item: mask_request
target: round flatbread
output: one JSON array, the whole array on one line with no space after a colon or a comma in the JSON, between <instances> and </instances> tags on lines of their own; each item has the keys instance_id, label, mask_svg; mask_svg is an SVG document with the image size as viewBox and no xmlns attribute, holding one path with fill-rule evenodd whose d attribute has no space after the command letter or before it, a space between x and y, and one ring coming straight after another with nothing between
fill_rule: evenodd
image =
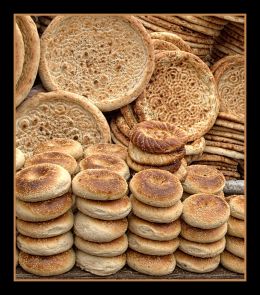
<instances>
[{"instance_id":1,"label":"round flatbread","mask_svg":"<svg viewBox=\"0 0 260 295\"><path fill-rule=\"evenodd\" d=\"M201 59L190 53L182 51L164 51L156 55L155 60L156 63L153 75L143 94L138 97L135 104L135 111L140 121L151 120L151 119L171 123L187 132L188 136L188 141L193 141L200 138L212 128L219 112L219 103L216 86L214 81L214 77L206 64Z\"/></svg>"},{"instance_id":2,"label":"round flatbread","mask_svg":"<svg viewBox=\"0 0 260 295\"><path fill-rule=\"evenodd\" d=\"M63 90L73 92L81 95L89 99L102 111L111 111L119 108L131 102L140 94L147 83L150 79L154 66L154 52L150 37L142 25L132 16L123 16L115 15L111 16L99 15L76 15L72 16L57 16L50 24L44 32L41 38L41 59L39 69L39 74L44 85L47 90Z\"/></svg>"},{"instance_id":3,"label":"round flatbread","mask_svg":"<svg viewBox=\"0 0 260 295\"><path fill-rule=\"evenodd\" d=\"M230 113L235 116L242 118L244 118L245 114L245 67L245 63L243 55L234 55L232 59L231 58L227 61L223 63L215 70L214 75L216 82L218 90L220 101L220 111L223 112Z\"/></svg>"},{"instance_id":4,"label":"round flatbread","mask_svg":"<svg viewBox=\"0 0 260 295\"><path fill-rule=\"evenodd\" d=\"M110 142L110 131L109 126L104 116L98 108L89 101L81 96L73 93L62 91L54 91L46 93L40 93L27 100L17 109L16 118L16 143L17 147L27 154L32 152L39 143L54 138L70 138L76 140L82 144L83 148L90 144L99 143L105 143Z\"/></svg>"},{"instance_id":5,"label":"round flatbread","mask_svg":"<svg viewBox=\"0 0 260 295\"><path fill-rule=\"evenodd\" d=\"M15 103L16 107L26 98L32 87L36 78L37 73L39 64L40 56L40 41L36 25L30 16L21 15L16 17L16 21L22 34L24 45L24 59L22 72L20 76L19 80L16 85L15 98Z\"/></svg>"}]
</instances>

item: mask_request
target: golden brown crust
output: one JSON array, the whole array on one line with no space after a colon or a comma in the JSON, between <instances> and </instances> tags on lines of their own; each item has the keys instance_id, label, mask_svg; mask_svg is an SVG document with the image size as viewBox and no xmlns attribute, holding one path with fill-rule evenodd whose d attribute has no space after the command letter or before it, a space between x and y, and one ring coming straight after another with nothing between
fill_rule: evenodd
<instances>
[{"instance_id":1,"label":"golden brown crust","mask_svg":"<svg viewBox=\"0 0 260 295\"><path fill-rule=\"evenodd\" d=\"M177 250L174 255L175 255L176 261L177 266L187 271L198 273L205 273L210 272L216 269L218 266L220 262L220 255L214 256L216 257L205 258L201 258L192 256L185 253L179 250Z\"/></svg>"},{"instance_id":2,"label":"golden brown crust","mask_svg":"<svg viewBox=\"0 0 260 295\"><path fill-rule=\"evenodd\" d=\"M226 250L230 252L232 254L241 258L244 258L245 256L245 244L244 239L235 237L228 235L226 235Z\"/></svg>"},{"instance_id":3,"label":"golden brown crust","mask_svg":"<svg viewBox=\"0 0 260 295\"><path fill-rule=\"evenodd\" d=\"M176 220L181 216L182 212L183 206L181 201L177 201L173 206L167 207L161 207L161 208L148 205L143 203L139 201L132 195L131 194L130 198L132 205L132 212L137 216L143 219L151 222L162 223L168 223L172 222Z\"/></svg>"},{"instance_id":4,"label":"golden brown crust","mask_svg":"<svg viewBox=\"0 0 260 295\"><path fill-rule=\"evenodd\" d=\"M37 256L28 254L21 251L19 254L19 263L22 268L26 271L33 274L41 276L50 276L62 274L68 271L74 266L75 262L75 253L73 249L64 252L56 255L48 256Z\"/></svg>"},{"instance_id":5,"label":"golden brown crust","mask_svg":"<svg viewBox=\"0 0 260 295\"><path fill-rule=\"evenodd\" d=\"M211 229L202 229L188 225L184 220L181 220L181 231L180 235L187 240L188 240L199 243L210 243L215 242L221 239L226 235L227 231L227 223L225 223L219 227Z\"/></svg>"},{"instance_id":6,"label":"golden brown crust","mask_svg":"<svg viewBox=\"0 0 260 295\"><path fill-rule=\"evenodd\" d=\"M158 154L150 153L143 151L132 143L133 142L130 142L128 148L128 153L131 158L131 159L140 164L146 165L157 166L162 166L169 165L174 162L182 159L185 155L185 150L186 149L182 148L174 152L165 154Z\"/></svg>"},{"instance_id":7,"label":"golden brown crust","mask_svg":"<svg viewBox=\"0 0 260 295\"><path fill-rule=\"evenodd\" d=\"M127 148L122 146L122 145L107 143L101 143L99 144L94 144L87 146L85 150L84 151L84 155L85 157L96 154L107 154L116 156L122 159L122 160L126 160L127 154L128 156Z\"/></svg>"},{"instance_id":8,"label":"golden brown crust","mask_svg":"<svg viewBox=\"0 0 260 295\"><path fill-rule=\"evenodd\" d=\"M202 137L192 142L186 144L185 147L185 155L195 155L202 154L204 150L206 142L204 137Z\"/></svg>"},{"instance_id":9,"label":"golden brown crust","mask_svg":"<svg viewBox=\"0 0 260 295\"><path fill-rule=\"evenodd\" d=\"M185 180L183 184L183 188L185 192L192 194L201 193L217 193L223 190L223 189L225 185L225 180L224 176L221 172L214 168L206 165L192 165L187 167L187 175Z\"/></svg>"},{"instance_id":10,"label":"golden brown crust","mask_svg":"<svg viewBox=\"0 0 260 295\"><path fill-rule=\"evenodd\" d=\"M160 169L168 171L172 173L176 172L180 167L182 162L179 160L176 161L168 165L161 166L157 166L143 165L136 162L131 159L128 154L126 161L129 167L133 170L137 172L139 172L146 169Z\"/></svg>"},{"instance_id":11,"label":"golden brown crust","mask_svg":"<svg viewBox=\"0 0 260 295\"><path fill-rule=\"evenodd\" d=\"M93 242L110 242L115 239L120 237L126 232L128 224L127 219L125 218L118 220L108 220L110 221L104 220L96 219L81 213L82 212L78 212L75 216L74 227L74 233L78 236L85 240Z\"/></svg>"},{"instance_id":12,"label":"golden brown crust","mask_svg":"<svg viewBox=\"0 0 260 295\"><path fill-rule=\"evenodd\" d=\"M228 235L240 238L244 238L245 236L245 224L244 220L242 220L235 218L231 216L230 216L228 220L228 228L227 233Z\"/></svg>"},{"instance_id":13,"label":"golden brown crust","mask_svg":"<svg viewBox=\"0 0 260 295\"><path fill-rule=\"evenodd\" d=\"M194 227L197 227L203 229L210 229L218 227L225 223L229 218L230 213L230 209L228 203L222 198L218 196L211 194L193 194L183 202L183 212L182 217L186 223Z\"/></svg>"},{"instance_id":14,"label":"golden brown crust","mask_svg":"<svg viewBox=\"0 0 260 295\"><path fill-rule=\"evenodd\" d=\"M53 90L62 89L82 95L90 99L101 111L111 111L119 108L133 101L141 92L149 80L151 76L154 66L154 52L150 37L142 25L132 16L115 15L111 16L105 16L79 15L77 16L59 16L55 18L44 32L41 38L41 59L39 69L40 76L43 83L49 91ZM84 50L78 48L77 43L81 42ZM60 73L57 78L57 71ZM63 60L67 60L66 64ZM93 79L93 72L95 76ZM54 46L56 51L53 50Z\"/></svg>"},{"instance_id":15,"label":"golden brown crust","mask_svg":"<svg viewBox=\"0 0 260 295\"><path fill-rule=\"evenodd\" d=\"M165 255L161 256L151 255L142 254L133 250L129 249L128 249L126 253L127 257L127 262L128 266L138 272L149 275L156 275L160 276L169 274L173 272L175 268L176 264L176 262L173 254Z\"/></svg>"},{"instance_id":16,"label":"golden brown crust","mask_svg":"<svg viewBox=\"0 0 260 295\"><path fill-rule=\"evenodd\" d=\"M88 199L97 200L115 200L120 198L127 194L128 188L127 182L123 177L112 171L104 169L87 169L89 170L84 170L80 172L73 178L72 185L72 189L74 194L80 197Z\"/></svg>"},{"instance_id":17,"label":"golden brown crust","mask_svg":"<svg viewBox=\"0 0 260 295\"><path fill-rule=\"evenodd\" d=\"M36 154L26 159L24 166L27 167L33 165L45 163L49 163L56 164L61 166L68 171L71 175L75 174L78 168L78 165L76 161L71 155L59 152L45 152L37 154Z\"/></svg>"},{"instance_id":18,"label":"golden brown crust","mask_svg":"<svg viewBox=\"0 0 260 295\"><path fill-rule=\"evenodd\" d=\"M135 114L133 110L133 106L131 105L134 103L132 103L120 108L120 111L129 127L131 130L138 122L138 121Z\"/></svg>"},{"instance_id":19,"label":"golden brown crust","mask_svg":"<svg viewBox=\"0 0 260 295\"><path fill-rule=\"evenodd\" d=\"M67 170L60 166L55 164L45 163L31 166L23 169L16 174L16 197L23 201L31 202L35 202L47 200L60 196L68 192L71 184L71 177Z\"/></svg>"},{"instance_id":20,"label":"golden brown crust","mask_svg":"<svg viewBox=\"0 0 260 295\"><path fill-rule=\"evenodd\" d=\"M121 219L125 217L130 213L131 209L131 202L128 196L125 196L121 198L116 200L108 201L100 201L90 200L78 197L76 199L76 205L79 211L80 211L85 214L94 218L105 220L116 220Z\"/></svg>"},{"instance_id":21,"label":"golden brown crust","mask_svg":"<svg viewBox=\"0 0 260 295\"><path fill-rule=\"evenodd\" d=\"M112 141L113 140L116 144L117 142L118 141L124 145L127 146L129 145L129 138L124 135L119 129L116 124L116 119L114 118L112 118L111 122L110 120L111 135L111 137L113 133ZM115 138L116 140L113 139Z\"/></svg>"},{"instance_id":22,"label":"golden brown crust","mask_svg":"<svg viewBox=\"0 0 260 295\"><path fill-rule=\"evenodd\" d=\"M184 147L184 145L187 141L187 136L186 132L172 124L165 122L151 120L149 121L144 121L135 125L133 129L132 128L131 142L136 146L142 150L151 153L155 153L157 154L174 152Z\"/></svg>"},{"instance_id":23,"label":"golden brown crust","mask_svg":"<svg viewBox=\"0 0 260 295\"><path fill-rule=\"evenodd\" d=\"M73 226L73 222L74 220L73 215L71 210L69 210L61 216L51 220L42 222L32 222L24 221L20 219L17 218L16 223L16 225L17 231L23 235L33 238L47 238L60 235L69 231Z\"/></svg>"},{"instance_id":24,"label":"golden brown crust","mask_svg":"<svg viewBox=\"0 0 260 295\"><path fill-rule=\"evenodd\" d=\"M243 195L233 195L233 197L230 201L229 203L230 207L230 215L235 218L243 220L245 219L245 196Z\"/></svg>"},{"instance_id":25,"label":"golden brown crust","mask_svg":"<svg viewBox=\"0 0 260 295\"><path fill-rule=\"evenodd\" d=\"M117 256L122 254L127 250L128 244L128 239L126 234L125 234L120 237L110 242L100 243L87 241L77 236L75 236L75 245L77 248L85 253L92 255L104 257L110 257Z\"/></svg>"},{"instance_id":26,"label":"golden brown crust","mask_svg":"<svg viewBox=\"0 0 260 295\"><path fill-rule=\"evenodd\" d=\"M116 156L108 154L96 154L94 155L88 156L82 160L80 161L79 165L81 170L94 169L106 169L112 171L113 171L123 177L127 180L130 176L129 169L125 161Z\"/></svg>"},{"instance_id":27,"label":"golden brown crust","mask_svg":"<svg viewBox=\"0 0 260 295\"><path fill-rule=\"evenodd\" d=\"M171 254L175 252L179 245L179 240L178 238L172 239L174 240L162 241L158 241L144 238L137 235L131 232L128 232L128 242L129 248L143 254L154 255L166 255Z\"/></svg>"},{"instance_id":28,"label":"golden brown crust","mask_svg":"<svg viewBox=\"0 0 260 295\"><path fill-rule=\"evenodd\" d=\"M37 154L45 152L58 152L67 154L77 159L81 158L83 155L83 150L81 144L75 140L67 138L56 138L42 142L35 147L34 151L34 155Z\"/></svg>"},{"instance_id":29,"label":"golden brown crust","mask_svg":"<svg viewBox=\"0 0 260 295\"><path fill-rule=\"evenodd\" d=\"M174 205L179 199L180 201L183 191L182 185L179 180L173 175L167 171L156 169L149 169L138 172L134 175L129 184L129 187L131 191L138 200L146 204L157 207L168 207Z\"/></svg>"},{"instance_id":30,"label":"golden brown crust","mask_svg":"<svg viewBox=\"0 0 260 295\"><path fill-rule=\"evenodd\" d=\"M245 264L245 260L239 257L234 255L228 251L226 249L221 255L221 265L227 269L234 272L244 274L245 272L246 265Z\"/></svg>"},{"instance_id":31,"label":"golden brown crust","mask_svg":"<svg viewBox=\"0 0 260 295\"><path fill-rule=\"evenodd\" d=\"M208 243L200 243L187 240L183 238L180 238L180 242L179 249L183 252L194 257L207 258L216 256L220 254L224 251L226 242L225 237L222 237L221 239L214 242Z\"/></svg>"},{"instance_id":32,"label":"golden brown crust","mask_svg":"<svg viewBox=\"0 0 260 295\"><path fill-rule=\"evenodd\" d=\"M176 219L175 221L168 223L158 223L147 221L138 217L134 214L130 214L128 217L128 229L132 232L142 237L147 239L161 241L165 241L170 240L176 238L179 234L181 230L181 226L180 219Z\"/></svg>"},{"instance_id":33,"label":"golden brown crust","mask_svg":"<svg viewBox=\"0 0 260 295\"><path fill-rule=\"evenodd\" d=\"M128 138L130 138L131 134L131 130L127 123L126 122L124 118L121 114L122 113L118 113L115 118L115 123L117 127L122 133L123 134Z\"/></svg>"},{"instance_id":34,"label":"golden brown crust","mask_svg":"<svg viewBox=\"0 0 260 295\"><path fill-rule=\"evenodd\" d=\"M60 216L70 209L73 203L73 199L72 195L69 191L68 193L56 198L45 201L30 203L32 202L24 202L16 198L16 216L22 220L26 221L35 222L39 222L51 220Z\"/></svg>"}]
</instances>

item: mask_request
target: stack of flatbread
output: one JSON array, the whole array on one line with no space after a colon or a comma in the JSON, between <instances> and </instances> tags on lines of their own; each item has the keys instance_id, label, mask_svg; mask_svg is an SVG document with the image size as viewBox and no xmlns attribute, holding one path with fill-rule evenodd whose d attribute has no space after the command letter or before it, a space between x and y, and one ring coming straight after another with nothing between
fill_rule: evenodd
<instances>
[{"instance_id":1,"label":"stack of flatbread","mask_svg":"<svg viewBox=\"0 0 260 295\"><path fill-rule=\"evenodd\" d=\"M239 17L231 16L231 18L226 19L228 22L223 29L220 34L215 40L215 42L213 46L211 54L212 62L214 63L220 59L228 55L244 54L244 17Z\"/></svg>"},{"instance_id":2,"label":"stack of flatbread","mask_svg":"<svg viewBox=\"0 0 260 295\"><path fill-rule=\"evenodd\" d=\"M226 56L213 65L211 69L215 78L218 90L220 102L220 111L213 127L204 136L206 140L206 146L203 155L193 158L194 162L204 164L215 166L225 175L226 179L240 179L243 175L243 169L239 168L241 173L242 169L242 175L238 172L238 162L240 167L243 167L244 153L244 131L245 109L245 84L244 61L244 57L241 55Z\"/></svg>"},{"instance_id":3,"label":"stack of flatbread","mask_svg":"<svg viewBox=\"0 0 260 295\"><path fill-rule=\"evenodd\" d=\"M205 61L208 61L212 47L214 43L214 39L219 36L221 31L228 22L227 20L211 16L202 16L180 15L177 16L173 15L150 15L148 16L135 16L140 20L144 26L150 33L155 32L171 32L176 34L186 41L192 49L192 53L197 55Z\"/></svg>"}]
</instances>

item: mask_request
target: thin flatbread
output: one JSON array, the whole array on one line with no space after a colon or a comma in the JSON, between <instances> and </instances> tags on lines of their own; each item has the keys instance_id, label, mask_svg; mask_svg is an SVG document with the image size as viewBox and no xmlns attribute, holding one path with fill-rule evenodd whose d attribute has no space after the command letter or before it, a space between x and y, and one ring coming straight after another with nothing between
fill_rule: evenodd
<instances>
[{"instance_id":1,"label":"thin flatbread","mask_svg":"<svg viewBox=\"0 0 260 295\"><path fill-rule=\"evenodd\" d=\"M218 147L206 146L204 150L204 152L213 154L220 155L228 157L235 159L244 159L244 154L239 152L226 149Z\"/></svg>"}]
</instances>

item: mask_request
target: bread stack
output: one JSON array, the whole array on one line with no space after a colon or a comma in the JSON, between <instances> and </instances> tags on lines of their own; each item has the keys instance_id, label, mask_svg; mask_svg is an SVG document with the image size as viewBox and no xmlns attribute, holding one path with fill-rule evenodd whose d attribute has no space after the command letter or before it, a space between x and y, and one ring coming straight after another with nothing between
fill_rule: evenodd
<instances>
[{"instance_id":1,"label":"bread stack","mask_svg":"<svg viewBox=\"0 0 260 295\"><path fill-rule=\"evenodd\" d=\"M139 272L150 275L165 275L171 273L175 268L176 262L174 257L174 253L179 245L178 235L180 231L180 223L179 218L182 212L182 204L180 200L183 190L180 182L177 177L172 174L168 171L157 169L146 169L135 174L129 184L132 194L130 198L132 203L132 214L129 218L129 230L128 234L129 246L127 253L127 264L133 269Z\"/></svg>"},{"instance_id":2,"label":"bread stack","mask_svg":"<svg viewBox=\"0 0 260 295\"><path fill-rule=\"evenodd\" d=\"M128 180L130 176L129 168L125 161L126 160L127 150L126 148L118 144L93 144L95 145L90 145L84 150L85 158L80 161L79 165L81 170L94 169L105 169L113 171Z\"/></svg>"},{"instance_id":3,"label":"bread stack","mask_svg":"<svg viewBox=\"0 0 260 295\"><path fill-rule=\"evenodd\" d=\"M185 152L186 133L181 129L169 123L150 120L152 121L144 121L135 125L131 133L131 140L128 147L127 165L133 170L137 172L142 170L155 168L171 172L182 182L186 176L186 162L184 158Z\"/></svg>"},{"instance_id":4,"label":"bread stack","mask_svg":"<svg viewBox=\"0 0 260 295\"><path fill-rule=\"evenodd\" d=\"M221 31L220 35L216 38L212 49L211 56L213 63L224 57L229 55L244 54L244 41L245 37L244 22L244 16L225 16L227 23Z\"/></svg>"},{"instance_id":5,"label":"bread stack","mask_svg":"<svg viewBox=\"0 0 260 295\"><path fill-rule=\"evenodd\" d=\"M182 183L184 192L182 198L182 202L191 195L201 193L218 195L219 196L224 197L223 189L225 185L225 178L223 174L215 168L211 166L203 165L191 165L187 167L187 175L185 181Z\"/></svg>"},{"instance_id":6,"label":"bread stack","mask_svg":"<svg viewBox=\"0 0 260 295\"><path fill-rule=\"evenodd\" d=\"M123 268L126 262L126 251L128 244L127 238L125 234L128 224L126 217L131 210L131 203L127 195L128 191L128 186L126 181L122 176L112 171L104 169L88 169L80 172L73 178L72 185L73 193L77 196L76 200L76 204L78 211L75 216L74 228L75 238L75 244L77 248L76 255L76 263L81 269L100 276L104 276L113 274Z\"/></svg>"},{"instance_id":7,"label":"bread stack","mask_svg":"<svg viewBox=\"0 0 260 295\"><path fill-rule=\"evenodd\" d=\"M183 203L183 208L180 243L179 248L176 252L175 255L177 266L185 270L198 273L206 273L212 271L217 268L220 262L220 254L224 251L226 242L225 240L225 236L227 229L227 223L230 213L230 209L227 202L221 197L211 194L194 194L187 198Z\"/></svg>"},{"instance_id":8,"label":"bread stack","mask_svg":"<svg viewBox=\"0 0 260 295\"><path fill-rule=\"evenodd\" d=\"M220 33L224 26L228 21L216 18L216 17L195 16L185 15L180 15L176 16L172 15L150 15L148 16L136 16L142 23L149 33L158 32L170 32L176 34L184 40L192 49L192 53L198 56L202 59L206 61L211 51L214 40Z\"/></svg>"},{"instance_id":9,"label":"bread stack","mask_svg":"<svg viewBox=\"0 0 260 295\"><path fill-rule=\"evenodd\" d=\"M240 167L243 167L244 155L244 133L245 111L245 80L244 57L241 55L231 55L223 58L213 65L211 69L214 75L220 99L220 111L214 125L204 136L206 140L206 145L202 156L193 156L191 161L197 164L202 164L211 165L215 167L224 174L226 180L235 179L241 179L243 176L243 169L238 170L238 164L240 161Z\"/></svg>"},{"instance_id":10,"label":"bread stack","mask_svg":"<svg viewBox=\"0 0 260 295\"><path fill-rule=\"evenodd\" d=\"M228 221L228 228L226 238L226 246L225 250L221 255L221 262L222 266L234 272L241 273L243 274L245 271L245 244L244 240L245 236L245 221L244 223L245 215L245 195L232 195L227 198L229 203L230 209L230 217Z\"/></svg>"},{"instance_id":11,"label":"bread stack","mask_svg":"<svg viewBox=\"0 0 260 295\"><path fill-rule=\"evenodd\" d=\"M22 268L30 273L42 276L48 276L61 274L70 270L75 265L75 254L72 248L73 244L73 236L70 230L73 226L73 215L70 209L73 202L71 193L69 192L71 184L71 177L68 171L59 165L46 163L29 166L16 173L16 213L17 219L16 224L18 233L17 240L17 245L20 250L19 257L19 263Z\"/></svg>"}]
</instances>

